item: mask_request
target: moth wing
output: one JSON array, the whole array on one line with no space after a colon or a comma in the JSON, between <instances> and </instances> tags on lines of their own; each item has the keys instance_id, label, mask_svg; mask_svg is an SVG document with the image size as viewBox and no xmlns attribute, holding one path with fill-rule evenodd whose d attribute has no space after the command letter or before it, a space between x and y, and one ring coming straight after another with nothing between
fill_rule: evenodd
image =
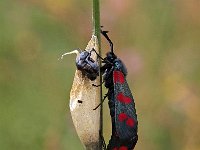
<instances>
[{"instance_id":1,"label":"moth wing","mask_svg":"<svg viewBox=\"0 0 200 150\"><path fill-rule=\"evenodd\" d=\"M138 124L136 111L135 106L134 99L132 95L131 91L125 78L122 72L120 71L116 71L116 69L113 73L114 90L115 108L115 117L116 133L119 137L119 138L123 140L130 139L137 137L137 128Z\"/></svg>"}]
</instances>

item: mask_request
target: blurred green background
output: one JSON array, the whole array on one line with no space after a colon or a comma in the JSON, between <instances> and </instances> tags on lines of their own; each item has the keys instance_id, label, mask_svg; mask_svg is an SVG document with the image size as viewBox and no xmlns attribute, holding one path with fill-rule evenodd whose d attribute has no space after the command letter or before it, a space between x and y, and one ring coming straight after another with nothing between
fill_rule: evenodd
<instances>
[{"instance_id":1,"label":"blurred green background","mask_svg":"<svg viewBox=\"0 0 200 150\"><path fill-rule=\"evenodd\" d=\"M0 3L0 150L83 150L82 146L77 136L73 126L69 110L69 94L72 83L75 70L74 55L65 57L64 61L57 61L61 54L79 47L84 50L91 36L92 23L91 16L92 1L68 0L1 0ZM166 1L157 0L149 1L145 0L101 0L101 22L105 29L110 31L109 34L114 43L116 54L123 59L129 71L128 80L136 101L139 124L139 139L137 144L135 150L200 150L200 144L200 61L200 2L196 0L164 0ZM104 104L104 135L107 142L110 137L110 118L106 101ZM102 39L102 53L105 54L109 49L108 45L104 39Z\"/></svg>"}]
</instances>

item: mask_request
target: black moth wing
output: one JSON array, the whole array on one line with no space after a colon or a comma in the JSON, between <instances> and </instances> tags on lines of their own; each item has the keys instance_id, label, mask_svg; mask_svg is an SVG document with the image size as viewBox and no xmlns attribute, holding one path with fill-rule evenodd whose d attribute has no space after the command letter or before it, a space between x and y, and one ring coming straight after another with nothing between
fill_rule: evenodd
<instances>
[{"instance_id":1,"label":"black moth wing","mask_svg":"<svg viewBox=\"0 0 200 150\"><path fill-rule=\"evenodd\" d=\"M114 70L113 73L114 90L115 108L115 119L116 131L117 137L118 135L121 140L127 140L135 138L137 138L137 128L138 124L137 117L134 100L130 89L126 80L123 73L120 71Z\"/></svg>"}]
</instances>

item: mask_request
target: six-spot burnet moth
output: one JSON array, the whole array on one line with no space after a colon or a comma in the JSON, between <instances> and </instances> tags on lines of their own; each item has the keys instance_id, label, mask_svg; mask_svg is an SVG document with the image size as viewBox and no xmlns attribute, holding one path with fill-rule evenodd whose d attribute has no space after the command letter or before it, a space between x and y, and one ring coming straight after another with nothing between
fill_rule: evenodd
<instances>
[{"instance_id":1,"label":"six-spot burnet moth","mask_svg":"<svg viewBox=\"0 0 200 150\"><path fill-rule=\"evenodd\" d=\"M112 123L112 133L111 138L107 147L107 150L130 150L134 149L138 139L137 131L138 129L138 124L137 117L134 100L130 89L126 80L127 72L127 70L125 66L121 60L114 54L113 49L113 44L107 34L108 31L101 31L102 35L106 38L110 45L111 49L111 51L107 53L105 59L100 56L99 56L102 60L103 63L105 63L100 69L103 74L103 81L105 85L106 88L108 88L108 92L107 93L104 97L102 103L106 97L108 97L109 103L110 112ZM97 109L99 105L95 108L96 109Z\"/></svg>"}]
</instances>

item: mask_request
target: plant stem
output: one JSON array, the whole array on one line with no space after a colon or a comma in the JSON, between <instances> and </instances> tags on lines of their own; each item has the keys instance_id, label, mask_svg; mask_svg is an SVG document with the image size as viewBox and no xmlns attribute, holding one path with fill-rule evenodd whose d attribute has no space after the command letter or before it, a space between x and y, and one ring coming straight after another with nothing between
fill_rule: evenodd
<instances>
[{"instance_id":1,"label":"plant stem","mask_svg":"<svg viewBox=\"0 0 200 150\"><path fill-rule=\"evenodd\" d=\"M99 44L100 46L100 13L99 0L93 0L93 14L92 18L93 22L93 35L97 36Z\"/></svg>"},{"instance_id":2,"label":"plant stem","mask_svg":"<svg viewBox=\"0 0 200 150\"><path fill-rule=\"evenodd\" d=\"M93 35L95 35L97 37L99 46L99 55L101 55L101 44L100 29L100 9L99 0L93 0L93 12L92 16L93 24ZM101 106L100 111L100 136L104 134L102 133L103 129L103 107L101 104L100 108ZM100 137L99 140L99 150L102 150L102 142ZM100 102L102 99L102 85L100 88ZM100 71L100 83L102 83L102 76ZM99 64L101 68L101 59L99 59Z\"/></svg>"}]
</instances>

